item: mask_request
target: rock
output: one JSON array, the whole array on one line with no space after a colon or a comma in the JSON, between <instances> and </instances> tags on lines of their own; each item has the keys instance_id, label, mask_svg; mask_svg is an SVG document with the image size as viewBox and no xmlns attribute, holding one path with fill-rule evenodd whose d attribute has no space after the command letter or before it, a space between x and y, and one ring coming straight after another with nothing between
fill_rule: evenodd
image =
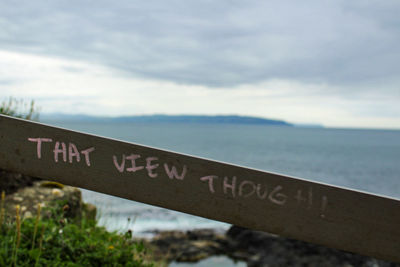
<instances>
[{"instance_id":1,"label":"rock","mask_svg":"<svg viewBox=\"0 0 400 267\"><path fill-rule=\"evenodd\" d=\"M262 266L274 267L283 266L344 266L358 266L365 267L369 266L384 267L389 267L400 266L399 264L391 263L364 256L354 254L304 242L285 238L262 232L250 230L236 226L232 226L227 233L227 237L229 241L229 254L233 259L246 260L249 267Z\"/></svg>"},{"instance_id":2,"label":"rock","mask_svg":"<svg viewBox=\"0 0 400 267\"><path fill-rule=\"evenodd\" d=\"M16 202L22 202L23 200L23 198L18 196L14 196L16 197L13 197L13 200Z\"/></svg>"},{"instance_id":3,"label":"rock","mask_svg":"<svg viewBox=\"0 0 400 267\"><path fill-rule=\"evenodd\" d=\"M211 256L222 255L226 255L235 261L245 261L249 267L308 266L312 267L322 266L331 267L335 266L350 267L354 266L367 267L391 267L400 266L399 264L391 263L372 258L332 249L326 247L286 238L263 232L255 231L235 226L232 226L225 235L221 235L210 229L195 230L186 232L176 231L171 231L159 232L150 242L157 260L184 262L195 262Z\"/></svg>"},{"instance_id":4,"label":"rock","mask_svg":"<svg viewBox=\"0 0 400 267\"><path fill-rule=\"evenodd\" d=\"M0 192L3 191L7 192L6 193L6 194L10 194L15 192L20 188L21 188L32 185L34 181L38 181L41 179L32 177L18 173L11 172L0 169Z\"/></svg>"},{"instance_id":5,"label":"rock","mask_svg":"<svg viewBox=\"0 0 400 267\"><path fill-rule=\"evenodd\" d=\"M63 191L57 188L53 188L51 192L54 196L62 198L64 195Z\"/></svg>"},{"instance_id":6,"label":"rock","mask_svg":"<svg viewBox=\"0 0 400 267\"><path fill-rule=\"evenodd\" d=\"M84 217L90 220L94 220L96 219L97 209L95 205L88 203L83 203L83 209Z\"/></svg>"},{"instance_id":7,"label":"rock","mask_svg":"<svg viewBox=\"0 0 400 267\"><path fill-rule=\"evenodd\" d=\"M35 181L31 187L25 187L21 188L15 193L6 195L4 206L6 215L10 219L15 218L15 214L16 212L15 207L17 204L21 206L21 215L25 218L36 216L38 207L39 204L41 208L48 207L55 207L56 203L63 203L63 207L60 211L67 218L80 220L84 216L89 216L85 218L95 219L96 213L96 208L92 205L83 203L80 190L74 187L68 186L53 188L49 186L48 182L44 181ZM47 215L42 213L45 217Z\"/></svg>"},{"instance_id":8,"label":"rock","mask_svg":"<svg viewBox=\"0 0 400 267\"><path fill-rule=\"evenodd\" d=\"M214 232L213 230L207 229L199 229L201 230L196 230L184 232L178 231L169 231L161 232L150 241L150 244L153 248L154 257L158 260L164 260L168 262L174 261L181 262L195 262L216 255L224 253L227 242L225 236Z\"/></svg>"}]
</instances>

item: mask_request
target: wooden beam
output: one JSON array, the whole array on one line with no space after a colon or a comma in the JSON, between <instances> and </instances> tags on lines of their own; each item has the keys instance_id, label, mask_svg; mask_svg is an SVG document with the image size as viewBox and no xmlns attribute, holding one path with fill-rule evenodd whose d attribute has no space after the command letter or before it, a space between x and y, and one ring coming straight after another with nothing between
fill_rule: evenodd
<instances>
[{"instance_id":1,"label":"wooden beam","mask_svg":"<svg viewBox=\"0 0 400 267\"><path fill-rule=\"evenodd\" d=\"M0 168L120 197L237 225L257 230L265 231L287 237L396 262L400 262L400 201L394 199L252 169L237 166L134 144L77 132L0 115Z\"/></svg>"}]
</instances>

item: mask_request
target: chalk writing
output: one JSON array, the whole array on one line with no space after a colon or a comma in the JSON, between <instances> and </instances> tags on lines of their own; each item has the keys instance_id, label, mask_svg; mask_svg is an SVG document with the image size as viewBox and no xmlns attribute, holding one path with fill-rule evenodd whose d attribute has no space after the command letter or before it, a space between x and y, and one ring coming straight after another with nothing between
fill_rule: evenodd
<instances>
[{"instance_id":1,"label":"chalk writing","mask_svg":"<svg viewBox=\"0 0 400 267\"><path fill-rule=\"evenodd\" d=\"M85 161L87 165L87 166L91 166L89 155L89 154L95 150L95 148L93 147L89 147L91 148L88 148L84 150L81 151L81 152L85 157Z\"/></svg>"},{"instance_id":2,"label":"chalk writing","mask_svg":"<svg viewBox=\"0 0 400 267\"><path fill-rule=\"evenodd\" d=\"M273 203L274 203L278 205L283 205L286 203L287 197L285 194L281 193L282 189L283 191L283 187L279 185L275 187L268 196L268 199Z\"/></svg>"},{"instance_id":3,"label":"chalk writing","mask_svg":"<svg viewBox=\"0 0 400 267\"><path fill-rule=\"evenodd\" d=\"M214 184L214 179L216 179L219 177L214 175L208 175L210 176L205 176L200 178L201 181L208 181L209 190L211 193L215 193Z\"/></svg>"},{"instance_id":4,"label":"chalk writing","mask_svg":"<svg viewBox=\"0 0 400 267\"><path fill-rule=\"evenodd\" d=\"M147 158L146 159L146 169L148 172L148 176L152 178L156 178L158 175L157 173L153 172L159 165L158 163L153 164L153 161L158 161L158 158L156 157L149 157Z\"/></svg>"},{"instance_id":5,"label":"chalk writing","mask_svg":"<svg viewBox=\"0 0 400 267\"><path fill-rule=\"evenodd\" d=\"M235 198L236 184L236 176L233 176L230 182L228 177L224 177L223 184L223 190L224 194L228 194L228 189L231 193L233 198L234 196Z\"/></svg>"},{"instance_id":6,"label":"chalk writing","mask_svg":"<svg viewBox=\"0 0 400 267\"><path fill-rule=\"evenodd\" d=\"M299 189L294 197L295 200L297 201L298 205L302 205L304 203L307 207L309 209L311 208L313 200L313 195L312 188L309 188L308 192L306 196L303 195L303 190L301 190Z\"/></svg>"},{"instance_id":7,"label":"chalk writing","mask_svg":"<svg viewBox=\"0 0 400 267\"><path fill-rule=\"evenodd\" d=\"M73 163L74 159L79 163L81 159L81 154L84 156L86 165L91 167L90 154L91 152L95 151L95 147L90 147L86 149L79 151L77 147L74 143L68 143L68 151L67 146L65 142L57 141L56 140L53 151L53 158L55 163L58 163L60 159L59 156L61 153L62 161L67 162L68 157L69 163ZM28 138L28 141L37 143L36 148L37 159L42 159L42 151L43 143L52 143L54 139L48 138Z\"/></svg>"},{"instance_id":8,"label":"chalk writing","mask_svg":"<svg viewBox=\"0 0 400 267\"><path fill-rule=\"evenodd\" d=\"M76 161L79 162L80 162L81 156L80 158L80 154L75 144L71 143L69 143L69 162L72 163L75 156Z\"/></svg>"},{"instance_id":9,"label":"chalk writing","mask_svg":"<svg viewBox=\"0 0 400 267\"><path fill-rule=\"evenodd\" d=\"M58 157L59 153L62 153L63 157L63 161L66 162L67 160L67 155L66 144L63 142L61 142L61 146L62 148L60 150L60 143L58 140L55 145L55 147L53 151L54 153L54 161L57 162L58 162Z\"/></svg>"},{"instance_id":10,"label":"chalk writing","mask_svg":"<svg viewBox=\"0 0 400 267\"><path fill-rule=\"evenodd\" d=\"M209 192L214 194L218 191L232 198L245 198L254 197L260 200L267 200L272 203L283 207L290 199L296 200L297 204L304 208L309 209L313 206L315 197L313 195L313 191L311 187L307 190L297 190L294 196L289 196L282 185L271 186L259 183L249 180L244 180L240 181L236 176L229 177L225 176L221 181L217 175L208 175L200 178L200 181L207 183ZM325 212L328 200L327 196L322 196L321 201L321 218L325 218L324 212Z\"/></svg>"},{"instance_id":11,"label":"chalk writing","mask_svg":"<svg viewBox=\"0 0 400 267\"><path fill-rule=\"evenodd\" d=\"M157 171L160 165L158 157L153 156L142 159L141 155L137 154L131 154L127 156L124 154L122 154L120 162L117 155L113 155L112 158L113 164L119 173L129 172L130 173L134 173L142 170L146 170L148 177L153 178L157 178L159 174ZM187 172L187 166L183 164L182 170L180 174L177 167L173 165L170 166L166 163L163 164L165 172L168 178L172 179L183 180Z\"/></svg>"},{"instance_id":12,"label":"chalk writing","mask_svg":"<svg viewBox=\"0 0 400 267\"><path fill-rule=\"evenodd\" d=\"M282 185L269 185L261 183L257 183L248 179L241 180L236 176L226 176L220 177L216 175L208 175L200 178L200 181L207 183L208 191L212 194L220 193L231 199L256 197L255 198L261 200L266 200L271 203L280 206L286 205L288 201L295 201L299 207L311 209L313 205L320 203L319 213L321 218L325 218L328 201L326 196L321 197L320 202L314 203L315 199L312 188L296 190L292 197ZM128 173L145 172L149 178L158 178L163 171L167 177L172 180L183 180L188 172L187 165L182 165L178 169L176 165L160 162L159 157L153 156L143 157L139 154L131 153L132 154L112 155L112 163L118 173ZM42 159L44 144L55 143L51 146L47 145L53 155L53 159L55 163L63 162L74 163L78 163L84 160L87 166L91 166L91 153L95 151L94 147L79 150L76 144L69 142L55 141L51 138L28 138L29 142L36 143L36 155L38 159Z\"/></svg>"},{"instance_id":13,"label":"chalk writing","mask_svg":"<svg viewBox=\"0 0 400 267\"><path fill-rule=\"evenodd\" d=\"M124 155L122 155L122 161L120 165L118 162L118 160L116 155L113 156L113 161L114 165L121 174L123 172L125 168L125 164L126 156Z\"/></svg>"},{"instance_id":14,"label":"chalk writing","mask_svg":"<svg viewBox=\"0 0 400 267\"><path fill-rule=\"evenodd\" d=\"M262 193L262 184L257 184L252 181L248 180L244 180L238 184L236 175L231 178L227 177L223 177L222 186L222 190L223 194L227 195L233 198L238 197L248 198L253 195L262 200L268 196L268 200L275 204L279 205L283 205L286 203L287 197L286 195L282 193L283 187L279 185L273 187L269 193L266 186ZM210 175L201 177L200 180L204 182L208 182L208 188L211 193L216 193L215 187L216 183L215 182L219 177L215 175Z\"/></svg>"},{"instance_id":15,"label":"chalk writing","mask_svg":"<svg viewBox=\"0 0 400 267\"><path fill-rule=\"evenodd\" d=\"M321 218L325 218L326 214L325 216L325 212L327 207L328 202L328 198L325 196L322 197L321 210L321 215L320 213Z\"/></svg>"},{"instance_id":16,"label":"chalk writing","mask_svg":"<svg viewBox=\"0 0 400 267\"><path fill-rule=\"evenodd\" d=\"M181 173L182 174L178 174L177 168L174 166L170 167L172 168L170 169L167 163L164 163L164 168L167 175L170 179L174 179L175 178L179 180L183 180L187 172L187 168L185 164L183 167L183 169Z\"/></svg>"},{"instance_id":17,"label":"chalk writing","mask_svg":"<svg viewBox=\"0 0 400 267\"><path fill-rule=\"evenodd\" d=\"M37 155L38 159L41 159L41 154L42 142L52 142L52 139L48 138L28 138L28 141L35 142L37 142Z\"/></svg>"},{"instance_id":18,"label":"chalk writing","mask_svg":"<svg viewBox=\"0 0 400 267\"><path fill-rule=\"evenodd\" d=\"M245 198L249 197L254 194L254 193L256 190L256 186L254 182L246 180L245 180L241 182L239 188L238 195ZM245 190L246 188L251 189L249 190Z\"/></svg>"},{"instance_id":19,"label":"chalk writing","mask_svg":"<svg viewBox=\"0 0 400 267\"><path fill-rule=\"evenodd\" d=\"M144 166L137 166L136 164L136 160L140 158L141 158L141 156L137 154L132 154L126 157L127 160L130 160L131 166L125 170L128 172L135 172L144 169ZM123 158L125 157L123 154Z\"/></svg>"},{"instance_id":20,"label":"chalk writing","mask_svg":"<svg viewBox=\"0 0 400 267\"><path fill-rule=\"evenodd\" d=\"M261 184L257 184L252 181L246 180L244 180L240 183L239 188L238 195L241 197L247 198L255 194L253 193L256 193L257 198L258 198L262 200L265 199L268 195L268 191L266 186L264 186L264 191L262 192L263 189Z\"/></svg>"},{"instance_id":21,"label":"chalk writing","mask_svg":"<svg viewBox=\"0 0 400 267\"><path fill-rule=\"evenodd\" d=\"M257 197L261 199L265 199L266 198L268 194L267 188L266 186L263 194L261 194L261 188L262 190L261 186L262 188L261 184L257 184L257 190L256 188L257 196Z\"/></svg>"}]
</instances>

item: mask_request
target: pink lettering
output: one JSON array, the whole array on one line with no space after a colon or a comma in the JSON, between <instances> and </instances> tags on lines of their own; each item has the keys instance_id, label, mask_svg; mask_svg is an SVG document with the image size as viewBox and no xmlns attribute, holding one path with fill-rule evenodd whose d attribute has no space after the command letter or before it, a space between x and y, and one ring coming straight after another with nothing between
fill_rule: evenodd
<instances>
[{"instance_id":1,"label":"pink lettering","mask_svg":"<svg viewBox=\"0 0 400 267\"><path fill-rule=\"evenodd\" d=\"M268 197L270 201L278 205L284 205L286 203L287 197L287 196L281 193L279 193L283 188L283 187L279 185L274 188L274 189L269 195L269 197Z\"/></svg>"},{"instance_id":2,"label":"pink lettering","mask_svg":"<svg viewBox=\"0 0 400 267\"><path fill-rule=\"evenodd\" d=\"M158 175L158 174L153 172L153 170L157 168L160 165L158 164L152 164L152 161L155 161L159 159L156 157L149 157L147 158L146 159L146 167L148 174L148 176L152 178L156 178Z\"/></svg>"},{"instance_id":3,"label":"pink lettering","mask_svg":"<svg viewBox=\"0 0 400 267\"><path fill-rule=\"evenodd\" d=\"M218 176L212 175L208 176L205 176L200 178L201 181L208 181L209 189L209 190L211 193L215 193L213 182L214 182L214 179L218 178Z\"/></svg>"},{"instance_id":4,"label":"pink lettering","mask_svg":"<svg viewBox=\"0 0 400 267\"><path fill-rule=\"evenodd\" d=\"M308 195L308 207L306 208L310 209L313 203L313 195L312 188L309 188Z\"/></svg>"},{"instance_id":5,"label":"pink lettering","mask_svg":"<svg viewBox=\"0 0 400 267\"><path fill-rule=\"evenodd\" d=\"M321 212L321 218L325 218L325 213L328 203L328 198L325 196L322 197Z\"/></svg>"},{"instance_id":6,"label":"pink lettering","mask_svg":"<svg viewBox=\"0 0 400 267\"><path fill-rule=\"evenodd\" d=\"M54 161L57 162L58 162L58 156L61 152L62 154L64 163L65 162L67 161L67 155L66 144L63 142L59 143L61 142L57 141L55 145L55 147L53 151L54 153ZM61 147L63 148L60 148L60 144L61 144Z\"/></svg>"},{"instance_id":7,"label":"pink lettering","mask_svg":"<svg viewBox=\"0 0 400 267\"><path fill-rule=\"evenodd\" d=\"M33 142L37 142L37 155L38 159L41 159L41 154L42 142L52 142L52 139L48 138L28 138L28 141Z\"/></svg>"},{"instance_id":8,"label":"pink lettering","mask_svg":"<svg viewBox=\"0 0 400 267\"><path fill-rule=\"evenodd\" d=\"M90 148L83 150L81 152L84 156L85 157L85 161L87 165L87 166L91 166L90 160L90 156L89 156L91 152L92 152L96 149L94 147L90 147Z\"/></svg>"},{"instance_id":9,"label":"pink lettering","mask_svg":"<svg viewBox=\"0 0 400 267\"><path fill-rule=\"evenodd\" d=\"M186 174L187 170L187 168L185 164L183 167L183 169L181 174L179 175L175 166L172 165L172 167L170 170L168 164L165 163L164 166L167 176L171 179L175 178L174 177L179 180L183 180Z\"/></svg>"},{"instance_id":10,"label":"pink lettering","mask_svg":"<svg viewBox=\"0 0 400 267\"><path fill-rule=\"evenodd\" d=\"M131 167L127 168L126 171L131 172L135 172L144 168L144 166L136 166L136 159L140 158L141 156L136 154L132 154L125 158L128 160L131 160Z\"/></svg>"},{"instance_id":11,"label":"pink lettering","mask_svg":"<svg viewBox=\"0 0 400 267\"><path fill-rule=\"evenodd\" d=\"M266 198L268 194L267 187L268 186L265 186L265 190L263 194L261 194L261 184L257 184L257 195L261 200L262 198L262 200Z\"/></svg>"},{"instance_id":12,"label":"pink lettering","mask_svg":"<svg viewBox=\"0 0 400 267\"><path fill-rule=\"evenodd\" d=\"M297 193L295 197L294 197L300 205L301 202L308 200L306 198L302 196L302 190L297 190Z\"/></svg>"},{"instance_id":13,"label":"pink lettering","mask_svg":"<svg viewBox=\"0 0 400 267\"><path fill-rule=\"evenodd\" d=\"M312 188L310 188L308 192L308 196L307 197L303 196L302 191L303 190L297 190L297 194L294 197L294 199L296 199L298 204L301 204L303 202L307 202L307 208L311 208L312 204Z\"/></svg>"},{"instance_id":14,"label":"pink lettering","mask_svg":"<svg viewBox=\"0 0 400 267\"><path fill-rule=\"evenodd\" d=\"M223 190L224 194L227 194L227 190L230 189L233 197L235 197L236 181L236 176L233 176L232 179L231 183L228 182L228 177L224 177L223 186Z\"/></svg>"},{"instance_id":15,"label":"pink lettering","mask_svg":"<svg viewBox=\"0 0 400 267\"><path fill-rule=\"evenodd\" d=\"M251 181L246 180L242 182L241 182L239 186L239 191L238 195L241 196L243 196L245 198L249 197L253 194L255 193L256 187L255 183ZM247 184L247 187L250 187L250 190L246 193L244 193L244 189Z\"/></svg>"},{"instance_id":16,"label":"pink lettering","mask_svg":"<svg viewBox=\"0 0 400 267\"><path fill-rule=\"evenodd\" d=\"M124 170L125 166L125 156L123 153L122 157L122 161L121 164L118 164L117 158L114 154L113 158L113 161L114 165L121 174Z\"/></svg>"},{"instance_id":17,"label":"pink lettering","mask_svg":"<svg viewBox=\"0 0 400 267\"><path fill-rule=\"evenodd\" d=\"M73 158L75 157L77 162L80 162L80 154L75 144L71 143L69 143L68 152L69 150L69 162L71 163L73 162Z\"/></svg>"}]
</instances>

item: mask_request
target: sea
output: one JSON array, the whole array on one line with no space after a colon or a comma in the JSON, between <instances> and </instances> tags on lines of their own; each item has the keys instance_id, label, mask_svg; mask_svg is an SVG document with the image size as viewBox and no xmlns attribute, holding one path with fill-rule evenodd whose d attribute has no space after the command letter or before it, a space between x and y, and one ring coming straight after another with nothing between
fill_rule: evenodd
<instances>
[{"instance_id":1,"label":"sea","mask_svg":"<svg viewBox=\"0 0 400 267\"><path fill-rule=\"evenodd\" d=\"M205 158L287 175L390 197L400 199L400 130L343 129L325 128L310 128L279 126L228 124L175 123L139 123L69 122L56 121L47 124L88 133ZM131 231L138 237L151 237L155 232L165 230L187 230L199 228L212 228L222 232L226 231L231 225L215 221L102 194L83 189L83 200L98 206L98 223L109 229L121 232ZM223 259L220 266L242 266ZM214 261L209 266L217 266ZM177 264L173 266L185 266Z\"/></svg>"}]
</instances>

